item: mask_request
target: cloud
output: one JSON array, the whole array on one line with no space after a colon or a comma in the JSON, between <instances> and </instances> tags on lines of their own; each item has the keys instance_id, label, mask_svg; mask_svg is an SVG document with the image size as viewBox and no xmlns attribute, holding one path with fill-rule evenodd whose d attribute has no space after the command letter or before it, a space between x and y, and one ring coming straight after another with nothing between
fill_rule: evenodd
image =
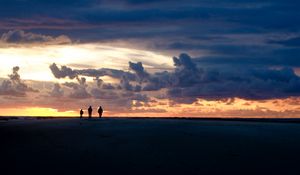
<instances>
[{"instance_id":1,"label":"cloud","mask_svg":"<svg viewBox=\"0 0 300 175\"><path fill-rule=\"evenodd\" d=\"M77 73L70 68L69 68L66 66L61 66L60 70L54 62L53 64L49 66L50 69L55 77L56 78L60 79L61 78L69 77L70 79L74 79L77 75Z\"/></svg>"},{"instance_id":2,"label":"cloud","mask_svg":"<svg viewBox=\"0 0 300 175\"><path fill-rule=\"evenodd\" d=\"M70 79L74 79L75 78L79 75L85 76L94 77L97 79L99 79L99 77L108 76L112 77L113 78L121 79L124 76L130 80L135 80L136 78L137 77L133 74L129 72L126 72L122 70L112 69L107 68L95 69L74 69L74 70L66 66L61 66L60 68L54 63L50 65L50 69L55 77L59 79L69 77Z\"/></svg>"},{"instance_id":3,"label":"cloud","mask_svg":"<svg viewBox=\"0 0 300 175\"><path fill-rule=\"evenodd\" d=\"M18 72L20 68L17 66L12 68L12 74L8 75L9 79L10 80L4 80L1 85L0 88L0 95L14 96L18 97L22 97L26 96L26 93L29 92L39 92L39 91L30 87L29 87L22 81Z\"/></svg>"},{"instance_id":4,"label":"cloud","mask_svg":"<svg viewBox=\"0 0 300 175\"><path fill-rule=\"evenodd\" d=\"M146 82L153 78L147 77L151 75L144 70L143 69L142 63L131 63L132 68L131 70L132 72L113 69L104 68L98 69L73 69L69 67L65 66L57 66L54 62L50 67L53 74L56 78L65 78L76 79L78 82L66 82L61 85L70 89L72 89L68 96L69 97L83 100L87 98L91 98L102 101L102 103L108 104L108 103L112 106L117 106L121 109L118 110L123 110L131 108L134 104L131 102L141 103L142 101L144 105L147 105L150 100L150 97L142 92L142 88L140 80L144 79L145 83ZM100 78L103 76L108 76L117 79L119 79L119 83L114 84L105 82ZM91 83L87 84L85 77L92 77L96 83Z\"/></svg>"},{"instance_id":5,"label":"cloud","mask_svg":"<svg viewBox=\"0 0 300 175\"><path fill-rule=\"evenodd\" d=\"M91 91L92 96L97 99L103 99L101 100L106 99L106 100L119 99L120 97L118 93L117 95L117 93L113 91L109 91L97 88L93 88Z\"/></svg>"},{"instance_id":6,"label":"cloud","mask_svg":"<svg viewBox=\"0 0 300 175\"><path fill-rule=\"evenodd\" d=\"M110 90L115 89L115 86L110 83L104 83L101 88L104 89Z\"/></svg>"},{"instance_id":7,"label":"cloud","mask_svg":"<svg viewBox=\"0 0 300 175\"><path fill-rule=\"evenodd\" d=\"M150 97L149 97L145 94L136 93L136 92L127 91L111 90L95 88L92 88L90 92L93 98L97 100L100 100L103 105L108 107L108 106L112 109L116 111L130 112L130 109L136 105L132 103L134 101L137 103L141 103L141 102L146 105L150 102Z\"/></svg>"},{"instance_id":8,"label":"cloud","mask_svg":"<svg viewBox=\"0 0 300 175\"><path fill-rule=\"evenodd\" d=\"M60 84L56 83L53 85L53 88L51 92L49 94L53 97L63 97L64 93L64 92L61 87Z\"/></svg>"},{"instance_id":9,"label":"cloud","mask_svg":"<svg viewBox=\"0 0 300 175\"><path fill-rule=\"evenodd\" d=\"M106 89L108 90L111 89L109 90L116 89L116 88L113 84L109 83L104 83L104 81L98 77L95 77L94 81L95 79L97 86L97 87L101 89Z\"/></svg>"},{"instance_id":10,"label":"cloud","mask_svg":"<svg viewBox=\"0 0 300 175\"><path fill-rule=\"evenodd\" d=\"M269 40L268 43L275 44L279 44L290 47L300 47L300 37L296 37L292 38L284 40Z\"/></svg>"},{"instance_id":11,"label":"cloud","mask_svg":"<svg viewBox=\"0 0 300 175\"><path fill-rule=\"evenodd\" d=\"M119 88L127 91L134 91L138 92L141 91L141 86L139 85L135 85L135 86L131 84L129 79L124 75L120 80Z\"/></svg>"},{"instance_id":12,"label":"cloud","mask_svg":"<svg viewBox=\"0 0 300 175\"><path fill-rule=\"evenodd\" d=\"M79 40L83 42L105 42L114 43L121 42L128 46L158 51L172 55L187 52L194 56L203 55L207 58L207 62L214 59L221 63L228 62L234 64L254 64L261 65L271 63L278 65L286 65L285 59L289 59L287 67L294 64L299 68L299 62L295 59L300 56L299 47L299 34L300 24L294 21L299 21L300 13L298 9L299 3L279 0L265 2L257 1L237 1L220 0L217 5L214 1L204 1L188 0L177 4L170 1L143 1L138 0L128 1L113 1L81 0L74 2L67 0L63 0L59 2L41 1L29 0L31 1L5 0L5 5L0 7L0 28L12 30L9 32L0 30L7 33L13 33L19 37L10 37L12 42L17 38L25 38L24 42L36 42L41 41L50 42L56 40L56 44L69 39L54 39L60 37L50 37L60 35L65 33L74 40ZM48 34L32 38L30 32L22 34L21 30L25 30ZM298 48L293 51L293 59L289 54L289 50L281 51L286 47ZM30 5L31 9L25 8ZM283 54L275 54L279 52Z\"/></svg>"},{"instance_id":13,"label":"cloud","mask_svg":"<svg viewBox=\"0 0 300 175\"><path fill-rule=\"evenodd\" d=\"M157 109L153 108L149 109L142 108L140 109L134 109L130 110L130 112L135 113L165 113L168 112L164 109Z\"/></svg>"},{"instance_id":14,"label":"cloud","mask_svg":"<svg viewBox=\"0 0 300 175\"><path fill-rule=\"evenodd\" d=\"M144 68L141 62L133 63L134 62L129 62L129 68L135 72L139 80L137 81L142 82L143 82L143 80L149 77L149 75L145 70L144 72Z\"/></svg>"},{"instance_id":15,"label":"cloud","mask_svg":"<svg viewBox=\"0 0 300 175\"><path fill-rule=\"evenodd\" d=\"M80 99L84 99L89 98L91 97L90 92L89 94L86 88L87 88L86 79L84 77L78 78L80 77L76 77L76 78L78 82L79 83L71 83L73 82L69 83L67 82L62 85L65 85L67 87L74 89L73 90L69 95L70 98Z\"/></svg>"},{"instance_id":16,"label":"cloud","mask_svg":"<svg viewBox=\"0 0 300 175\"><path fill-rule=\"evenodd\" d=\"M300 77L297 76L292 69L288 68L273 69L266 67L253 68L251 67L239 67L233 68L229 66L204 68L196 68L196 66L201 67L191 60L191 58L185 56L187 64L177 64L178 59L174 59L175 65L178 65L175 69L176 81L169 89L168 93L169 97L179 101L194 102L198 98L210 100L217 100L219 99L236 97L251 100L256 100L280 98L285 98L293 96L300 96Z\"/></svg>"},{"instance_id":17,"label":"cloud","mask_svg":"<svg viewBox=\"0 0 300 175\"><path fill-rule=\"evenodd\" d=\"M65 35L61 35L57 37L48 36L48 35L37 34L29 32L26 32L22 30L12 30L5 33L3 33L0 40L5 43L24 44L33 44L37 43L41 44L68 44L72 43L71 39Z\"/></svg>"},{"instance_id":18,"label":"cloud","mask_svg":"<svg viewBox=\"0 0 300 175\"><path fill-rule=\"evenodd\" d=\"M234 97L251 100L257 100L281 98L286 98L294 96L300 96L300 78L294 73L293 69L287 67L283 68L273 69L269 67L259 67L255 68L246 66L233 68L229 66L217 66L203 67L200 63L196 62L187 54L184 53L179 55L179 57L173 57L174 67L175 65L174 71L169 72L167 71L153 73L151 74L145 71L141 62L135 63L129 62L129 68L135 72L133 73L114 70L114 72L122 72L123 76L114 76L114 78L119 78L121 84L113 86L119 86L118 90L121 90L129 92L142 92L159 91L166 88L165 98L169 98L180 103L193 103L198 99L217 100L236 98ZM102 72L103 69L95 70L89 69L89 71L85 70L76 70L75 72L79 75L99 76L98 71ZM73 75L73 70L65 68L69 74ZM130 79L125 75L130 75L135 78ZM87 72L95 72L92 74ZM130 99L135 100L131 96ZM67 76L67 74L62 75Z\"/></svg>"}]
</instances>

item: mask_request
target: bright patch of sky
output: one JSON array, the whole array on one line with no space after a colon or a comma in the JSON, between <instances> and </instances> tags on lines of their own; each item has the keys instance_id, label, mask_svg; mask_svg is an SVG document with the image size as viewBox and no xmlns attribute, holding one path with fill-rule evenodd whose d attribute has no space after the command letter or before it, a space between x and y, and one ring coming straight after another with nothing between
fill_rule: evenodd
<instances>
[{"instance_id":1,"label":"bright patch of sky","mask_svg":"<svg viewBox=\"0 0 300 175\"><path fill-rule=\"evenodd\" d=\"M0 48L0 60L4 60L5 64L0 71L0 77L5 78L14 66L19 66L22 79L38 80L43 81L57 81L48 67L53 63L60 65L68 65L68 66L80 69L95 68L108 68L121 69L125 70L128 69L128 62L137 59L141 61L145 60L149 65L145 64L145 67L150 69L154 65L161 65L159 69L167 69L172 66L172 59L169 57L148 51L114 47L97 43L92 44L55 45L44 46L22 47Z\"/></svg>"}]
</instances>

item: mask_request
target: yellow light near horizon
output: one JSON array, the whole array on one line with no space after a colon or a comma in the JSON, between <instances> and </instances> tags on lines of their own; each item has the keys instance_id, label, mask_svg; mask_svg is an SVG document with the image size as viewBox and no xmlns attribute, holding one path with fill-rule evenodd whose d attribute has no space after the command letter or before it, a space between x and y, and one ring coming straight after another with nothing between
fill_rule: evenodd
<instances>
[{"instance_id":1,"label":"yellow light near horizon","mask_svg":"<svg viewBox=\"0 0 300 175\"><path fill-rule=\"evenodd\" d=\"M70 117L78 115L75 111L69 111L61 112L55 109L51 108L33 107L29 107L27 108L5 108L1 110L0 115L1 116L54 116L58 117L59 116L66 117Z\"/></svg>"},{"instance_id":2,"label":"yellow light near horizon","mask_svg":"<svg viewBox=\"0 0 300 175\"><path fill-rule=\"evenodd\" d=\"M285 99L269 100L261 102L259 101L250 101L239 99L234 99L236 100L229 105L225 102L217 101L210 101L200 100L196 103L190 104L182 104L174 106L169 106L168 100L159 100L158 102L154 102L149 106L137 107L133 107L131 111L138 111L136 112L131 112L127 113L123 111L117 111L106 109L105 108L104 115L106 117L112 116L117 117L220 117L224 118L239 117L250 117L254 118L271 117L282 117L299 118L299 110L298 105L288 104L299 101L300 99ZM70 109L70 111L66 111L62 112L52 108L40 107L31 107L9 108L3 107L0 112L0 116L39 116L72 117L78 117L79 109ZM164 112L157 112L154 110L159 110L161 109L166 111ZM270 110L272 110L272 116L268 116ZM296 111L293 113L284 113L287 111ZM98 114L94 112L94 117Z\"/></svg>"}]
</instances>

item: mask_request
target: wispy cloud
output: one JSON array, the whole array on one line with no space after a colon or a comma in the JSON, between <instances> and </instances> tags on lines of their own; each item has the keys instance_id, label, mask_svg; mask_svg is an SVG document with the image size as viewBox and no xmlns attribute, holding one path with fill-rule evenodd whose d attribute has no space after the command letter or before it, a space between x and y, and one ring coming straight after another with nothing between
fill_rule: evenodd
<instances>
[{"instance_id":1,"label":"wispy cloud","mask_svg":"<svg viewBox=\"0 0 300 175\"><path fill-rule=\"evenodd\" d=\"M7 44L50 44L54 45L63 44L68 44L72 43L71 39L67 36L66 35L62 35L55 37L50 36L46 35L32 33L30 32L26 32L22 30L13 30L2 34L2 35L0 39L1 42Z\"/></svg>"}]
</instances>

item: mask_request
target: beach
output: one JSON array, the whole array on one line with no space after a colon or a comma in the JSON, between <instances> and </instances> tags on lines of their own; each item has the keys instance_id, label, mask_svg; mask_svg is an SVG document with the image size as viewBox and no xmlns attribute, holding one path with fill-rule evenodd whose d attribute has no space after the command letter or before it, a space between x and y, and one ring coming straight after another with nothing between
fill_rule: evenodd
<instances>
[{"instance_id":1,"label":"beach","mask_svg":"<svg viewBox=\"0 0 300 175\"><path fill-rule=\"evenodd\" d=\"M81 119L77 118L47 119L16 119L0 120L1 144L0 148L1 162L1 171L5 174L113 174L192 174L252 174L262 174L266 175L277 174L297 174L300 160L300 123L291 121L286 122L282 121L236 120L183 119L135 118L105 118Z\"/></svg>"}]
</instances>

